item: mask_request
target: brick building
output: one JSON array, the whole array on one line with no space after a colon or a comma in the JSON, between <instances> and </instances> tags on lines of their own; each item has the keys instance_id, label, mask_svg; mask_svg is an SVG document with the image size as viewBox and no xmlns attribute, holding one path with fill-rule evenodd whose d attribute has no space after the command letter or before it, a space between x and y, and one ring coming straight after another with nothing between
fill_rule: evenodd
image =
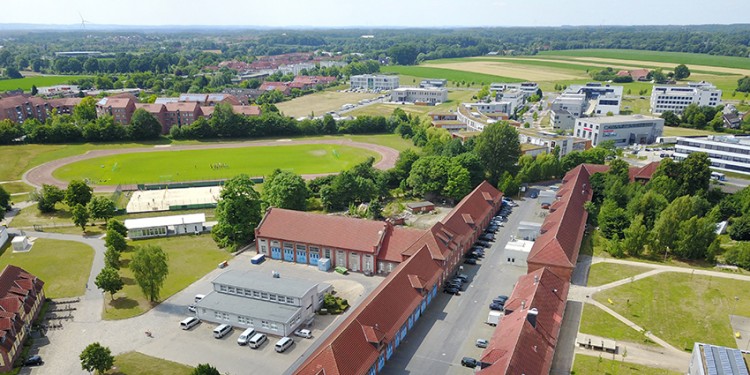
<instances>
[{"instance_id":1,"label":"brick building","mask_svg":"<svg viewBox=\"0 0 750 375\"><path fill-rule=\"evenodd\" d=\"M0 275L0 371L8 371L12 369L13 362L17 359L22 350L22 344L29 332L32 322L37 316L43 305L45 298L43 288L44 282L33 275L16 266L7 265Z\"/></svg>"},{"instance_id":2,"label":"brick building","mask_svg":"<svg viewBox=\"0 0 750 375\"><path fill-rule=\"evenodd\" d=\"M122 125L126 125L130 123L132 115L136 108L136 100L134 96L130 95L122 95L124 96L104 97L96 103L96 113L98 118L107 115L113 116L114 122Z\"/></svg>"}]
</instances>

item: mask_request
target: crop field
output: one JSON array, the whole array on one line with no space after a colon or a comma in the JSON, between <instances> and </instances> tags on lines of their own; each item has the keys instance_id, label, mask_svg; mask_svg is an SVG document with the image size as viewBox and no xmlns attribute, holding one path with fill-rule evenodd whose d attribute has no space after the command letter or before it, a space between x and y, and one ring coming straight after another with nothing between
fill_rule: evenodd
<instances>
[{"instance_id":1,"label":"crop field","mask_svg":"<svg viewBox=\"0 0 750 375\"><path fill-rule=\"evenodd\" d=\"M542 69L537 66L527 65L510 60L484 61L474 61L468 60L464 62L460 62L433 64L426 64L424 68L433 68L438 66L442 69L446 69L469 72L492 76L511 77L511 82L520 80L543 81L554 81L583 79L587 78L585 71L546 67Z\"/></svg>"},{"instance_id":2,"label":"crop field","mask_svg":"<svg viewBox=\"0 0 750 375\"><path fill-rule=\"evenodd\" d=\"M324 91L313 94L302 96L289 101L275 104L285 115L297 118L313 114L317 116L321 115L330 111L339 110L343 104L357 104L358 101L365 99L371 99L376 97L380 94L366 93L338 92L337 91Z\"/></svg>"},{"instance_id":3,"label":"crop field","mask_svg":"<svg viewBox=\"0 0 750 375\"><path fill-rule=\"evenodd\" d=\"M590 57L611 59L643 61L661 62L675 64L683 63L687 65L704 65L708 66L747 69L750 69L750 59L740 57L724 56L690 53L637 50L609 49L580 49L576 50L560 50L539 52L538 56L545 56Z\"/></svg>"},{"instance_id":4,"label":"crop field","mask_svg":"<svg viewBox=\"0 0 750 375\"><path fill-rule=\"evenodd\" d=\"M338 172L356 165L371 156L379 160L380 155L371 151L340 145L314 145L265 146L228 149L184 150L180 151L121 154L79 161L63 166L54 172L54 176L62 180L87 179L94 184L109 185L172 181L184 181L229 178L242 173L252 176L261 176L270 174L276 168L292 171L299 174L309 174Z\"/></svg>"},{"instance_id":5,"label":"crop field","mask_svg":"<svg viewBox=\"0 0 750 375\"><path fill-rule=\"evenodd\" d=\"M67 83L71 80L87 77L79 75L80 76L33 76L16 79L0 80L0 91L4 91L20 89L27 91L31 90L32 85L36 85L38 87L51 86L63 84Z\"/></svg>"},{"instance_id":6,"label":"crop field","mask_svg":"<svg viewBox=\"0 0 750 375\"><path fill-rule=\"evenodd\" d=\"M488 84L492 82L520 82L524 79L511 78L498 75L479 72L474 72L465 70L449 69L431 66L384 66L380 70L385 73L395 73L401 75L406 75L421 78L441 78L446 79L451 82L461 82L478 84L484 82L484 84Z\"/></svg>"}]
</instances>

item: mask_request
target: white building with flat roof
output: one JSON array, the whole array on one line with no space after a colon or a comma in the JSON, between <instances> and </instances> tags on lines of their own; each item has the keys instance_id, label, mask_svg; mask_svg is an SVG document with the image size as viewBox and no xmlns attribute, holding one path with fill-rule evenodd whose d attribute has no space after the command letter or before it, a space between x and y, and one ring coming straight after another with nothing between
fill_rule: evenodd
<instances>
[{"instance_id":1,"label":"white building with flat roof","mask_svg":"<svg viewBox=\"0 0 750 375\"><path fill-rule=\"evenodd\" d=\"M711 163L711 168L716 170L739 173L750 175L750 136L723 136L714 135L705 137L677 137L674 155L675 160L684 160L690 154L696 152L702 152L707 153Z\"/></svg>"},{"instance_id":2,"label":"white building with flat roof","mask_svg":"<svg viewBox=\"0 0 750 375\"><path fill-rule=\"evenodd\" d=\"M505 263L508 264L521 267L527 267L527 258L534 244L534 241L521 240L513 238L506 244L504 252Z\"/></svg>"},{"instance_id":3,"label":"white building with flat roof","mask_svg":"<svg viewBox=\"0 0 750 375\"><path fill-rule=\"evenodd\" d=\"M590 141L583 139L565 135L561 135L551 132L522 128L518 128L517 130L519 134L519 141L522 145L526 144L544 147L547 153L552 153L555 148L559 146L560 156L563 156L573 151L582 151L586 150Z\"/></svg>"},{"instance_id":4,"label":"white building with flat roof","mask_svg":"<svg viewBox=\"0 0 750 375\"><path fill-rule=\"evenodd\" d=\"M399 77L395 75L376 75L366 74L364 75L355 75L350 77L350 85L352 89L361 89L381 91L382 90L393 90L399 87Z\"/></svg>"},{"instance_id":5,"label":"white building with flat roof","mask_svg":"<svg viewBox=\"0 0 750 375\"><path fill-rule=\"evenodd\" d=\"M410 88L405 87L401 88L392 89L391 96L391 102L398 102L421 103L438 104L447 101L448 97L448 90L444 88L440 87Z\"/></svg>"},{"instance_id":6,"label":"white building with flat roof","mask_svg":"<svg viewBox=\"0 0 750 375\"><path fill-rule=\"evenodd\" d=\"M670 111L676 114L682 114L685 108L691 104L696 104L699 106L707 106L716 107L722 103L721 96L723 91L716 88L713 84L703 81L699 82L691 82L686 85L654 85L650 102L651 112L655 114L659 114Z\"/></svg>"},{"instance_id":7,"label":"white building with flat roof","mask_svg":"<svg viewBox=\"0 0 750 375\"><path fill-rule=\"evenodd\" d=\"M616 116L577 118L574 129L574 136L590 140L593 146L598 146L602 141L614 140L616 146L621 147L636 144L651 144L656 143L657 138L662 136L664 124L664 120L660 118L640 115L622 115Z\"/></svg>"},{"instance_id":8,"label":"white building with flat roof","mask_svg":"<svg viewBox=\"0 0 750 375\"><path fill-rule=\"evenodd\" d=\"M539 88L537 82L521 82L519 83L491 83L489 88L491 92L492 91L501 92L509 90L518 90L522 92L525 96L527 98L537 93Z\"/></svg>"},{"instance_id":9,"label":"white building with flat roof","mask_svg":"<svg viewBox=\"0 0 750 375\"><path fill-rule=\"evenodd\" d=\"M173 235L190 234L197 234L204 231L205 218L205 214L201 213L199 214L179 215L154 217L135 219L128 219L123 222L128 231L128 237L131 239L138 239Z\"/></svg>"}]
</instances>

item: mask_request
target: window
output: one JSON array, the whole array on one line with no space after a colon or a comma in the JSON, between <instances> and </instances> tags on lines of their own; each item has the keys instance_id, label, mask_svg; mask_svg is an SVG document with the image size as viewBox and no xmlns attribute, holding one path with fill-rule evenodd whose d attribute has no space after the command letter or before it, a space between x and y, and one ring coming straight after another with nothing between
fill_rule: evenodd
<instances>
[{"instance_id":1,"label":"window","mask_svg":"<svg viewBox=\"0 0 750 375\"><path fill-rule=\"evenodd\" d=\"M261 292L261 299L269 299L269 294L265 292Z\"/></svg>"},{"instance_id":2,"label":"window","mask_svg":"<svg viewBox=\"0 0 750 375\"><path fill-rule=\"evenodd\" d=\"M261 321L261 325L263 329L264 328L268 329L270 326L268 321Z\"/></svg>"},{"instance_id":3,"label":"window","mask_svg":"<svg viewBox=\"0 0 750 375\"><path fill-rule=\"evenodd\" d=\"M261 296L261 293L258 291L253 291L253 297L258 298L262 297Z\"/></svg>"},{"instance_id":4,"label":"window","mask_svg":"<svg viewBox=\"0 0 750 375\"><path fill-rule=\"evenodd\" d=\"M278 331L278 327L276 323L271 323L270 325L270 329L276 331Z\"/></svg>"},{"instance_id":5,"label":"window","mask_svg":"<svg viewBox=\"0 0 750 375\"><path fill-rule=\"evenodd\" d=\"M294 304L294 298L290 297L286 297L286 302L290 304Z\"/></svg>"},{"instance_id":6,"label":"window","mask_svg":"<svg viewBox=\"0 0 750 375\"><path fill-rule=\"evenodd\" d=\"M270 294L269 296L271 301L277 301L277 295L275 294ZM283 298L282 296L281 298Z\"/></svg>"},{"instance_id":7,"label":"window","mask_svg":"<svg viewBox=\"0 0 750 375\"><path fill-rule=\"evenodd\" d=\"M228 289L226 285L220 285L219 290L222 292L227 292Z\"/></svg>"}]
</instances>

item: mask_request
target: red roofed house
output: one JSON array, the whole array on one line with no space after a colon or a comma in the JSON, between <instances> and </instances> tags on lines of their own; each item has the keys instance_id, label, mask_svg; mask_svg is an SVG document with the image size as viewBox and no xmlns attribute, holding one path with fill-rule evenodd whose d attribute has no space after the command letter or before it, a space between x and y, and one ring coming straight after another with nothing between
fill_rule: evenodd
<instances>
[{"instance_id":1,"label":"red roofed house","mask_svg":"<svg viewBox=\"0 0 750 375\"><path fill-rule=\"evenodd\" d=\"M166 118L167 114L166 111L166 107L162 104L136 103L136 109L141 109L141 108L145 110L155 117L162 127L162 134L169 134L169 129Z\"/></svg>"},{"instance_id":2,"label":"red roofed house","mask_svg":"<svg viewBox=\"0 0 750 375\"><path fill-rule=\"evenodd\" d=\"M0 275L0 371L4 372L12 369L13 363L22 350L22 344L34 320L42 307L45 298L43 288L44 282L19 267L7 265Z\"/></svg>"},{"instance_id":3,"label":"red roofed house","mask_svg":"<svg viewBox=\"0 0 750 375\"><path fill-rule=\"evenodd\" d=\"M196 121L199 117L203 115L201 108L197 102L173 102L165 104L166 111L165 116L165 121L167 130L171 129L171 127L176 125L180 127L189 125Z\"/></svg>"},{"instance_id":4,"label":"red roofed house","mask_svg":"<svg viewBox=\"0 0 750 375\"><path fill-rule=\"evenodd\" d=\"M295 76L294 80L288 85L291 88L295 88L303 90L312 89L319 85L326 86L336 81L336 77L324 76Z\"/></svg>"},{"instance_id":5,"label":"red roofed house","mask_svg":"<svg viewBox=\"0 0 750 375\"><path fill-rule=\"evenodd\" d=\"M82 98L62 98L60 99L49 99L48 103L50 110L55 109L58 114L73 114L73 108L81 102Z\"/></svg>"},{"instance_id":6,"label":"red roofed house","mask_svg":"<svg viewBox=\"0 0 750 375\"><path fill-rule=\"evenodd\" d=\"M262 83L259 89L263 91L267 91L276 90L282 92L285 96L291 94L291 90L286 82L267 82Z\"/></svg>"},{"instance_id":7,"label":"red roofed house","mask_svg":"<svg viewBox=\"0 0 750 375\"><path fill-rule=\"evenodd\" d=\"M96 109L97 117L108 115L112 116L114 118L114 122L122 125L126 125L130 123L132 115L136 108L135 104L137 104L133 96L123 96L121 97L105 97L96 103Z\"/></svg>"},{"instance_id":8,"label":"red roofed house","mask_svg":"<svg viewBox=\"0 0 750 375\"><path fill-rule=\"evenodd\" d=\"M8 119L19 124L30 118L34 118L43 123L46 119L50 108L47 102L40 98L34 97L28 97L21 95L14 95L0 98L0 120Z\"/></svg>"},{"instance_id":9,"label":"red roofed house","mask_svg":"<svg viewBox=\"0 0 750 375\"><path fill-rule=\"evenodd\" d=\"M260 107L255 105L233 105L232 109L235 114L239 114L245 116L260 116L261 112ZM216 106L201 106L202 116L208 119L212 117L215 107Z\"/></svg>"}]
</instances>

